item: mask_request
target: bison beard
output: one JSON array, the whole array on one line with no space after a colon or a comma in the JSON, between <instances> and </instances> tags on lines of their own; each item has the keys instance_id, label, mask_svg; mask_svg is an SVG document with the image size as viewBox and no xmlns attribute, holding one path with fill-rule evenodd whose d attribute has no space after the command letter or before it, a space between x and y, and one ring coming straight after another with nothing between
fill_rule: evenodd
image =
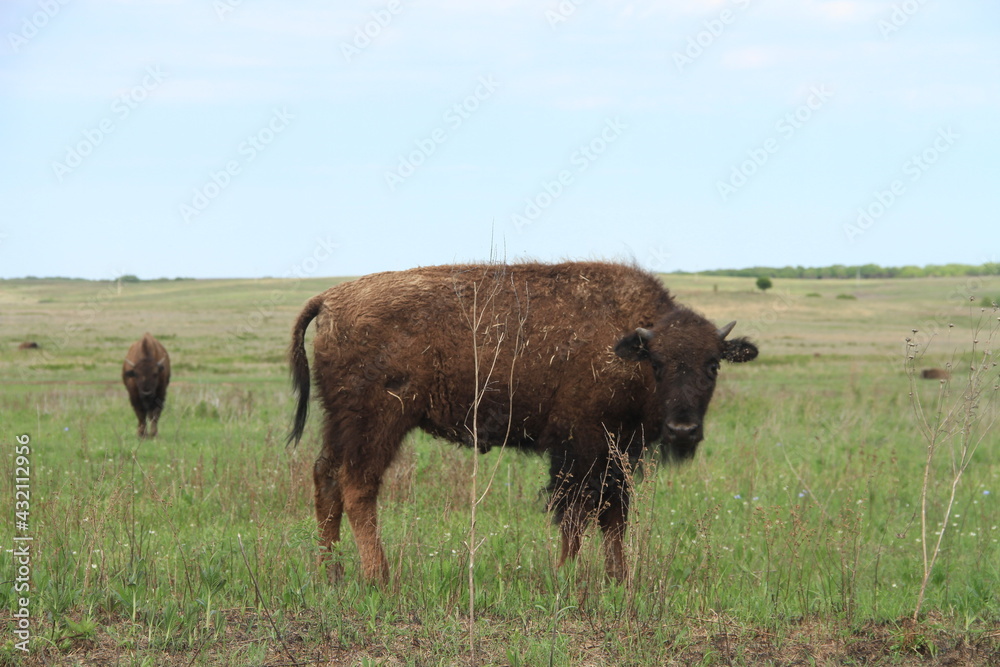
<instances>
[{"instance_id":1,"label":"bison beard","mask_svg":"<svg viewBox=\"0 0 1000 667\"><path fill-rule=\"evenodd\" d=\"M298 403L289 443L302 437L308 410L310 375L304 340L307 326L316 319L313 376L325 414L322 449L314 467L315 503L323 555L340 539L341 518L346 513L359 548L365 578L384 582L390 574L378 532L376 504L383 474L394 458L406 433L415 428L485 451L497 445L550 454L550 505L562 534L561 564L577 555L586 526L595 519L603 532L607 574L618 581L627 576L623 547L629 503L626 468L654 446L667 458L691 458L703 436L703 424L721 361L743 362L755 359L758 349L744 338L726 339L733 325L718 329L699 314L677 305L655 276L624 264L590 263L440 266L371 275L335 286L309 300L294 325L289 356ZM339 564L329 565L334 579L343 572Z\"/></svg>"}]
</instances>

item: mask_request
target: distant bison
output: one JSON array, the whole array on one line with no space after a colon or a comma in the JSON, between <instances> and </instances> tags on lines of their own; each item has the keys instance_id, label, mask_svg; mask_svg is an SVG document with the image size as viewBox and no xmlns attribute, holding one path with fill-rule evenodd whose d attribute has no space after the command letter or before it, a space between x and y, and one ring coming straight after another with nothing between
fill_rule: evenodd
<instances>
[{"instance_id":1,"label":"distant bison","mask_svg":"<svg viewBox=\"0 0 1000 667\"><path fill-rule=\"evenodd\" d=\"M147 332L129 348L123 365L122 378L128 392L130 401L138 419L138 437L156 437L158 429L158 421L164 405L170 377L170 359L164 347L154 336ZM147 418L149 422L149 431L147 434Z\"/></svg>"},{"instance_id":2,"label":"distant bison","mask_svg":"<svg viewBox=\"0 0 1000 667\"><path fill-rule=\"evenodd\" d=\"M930 368L921 370L921 379L929 379L948 380L951 378L951 374L948 370L939 368Z\"/></svg>"},{"instance_id":3,"label":"distant bison","mask_svg":"<svg viewBox=\"0 0 1000 667\"><path fill-rule=\"evenodd\" d=\"M323 553L340 539L342 513L347 512L367 580L385 581L390 573L378 532L376 503L383 475L395 456L406 433L415 428L483 451L502 445L550 455L550 507L560 525L562 542L560 565L577 555L587 524L595 518L603 533L607 575L620 581L628 574L622 548L629 506L628 472L644 451L655 448L665 457L691 458L703 436L703 420L714 390L721 360L744 363L757 357L758 349L745 339L725 340L735 322L719 329L699 314L677 305L657 277L632 267L610 263L568 263L553 265L527 263L511 265L455 265L370 275L331 288L307 301L293 328L289 360L298 402L289 443L302 437L308 409L310 374L303 336L311 320L316 319L313 375L325 413L322 450L314 466L315 504ZM329 574L340 577L343 567L335 563Z\"/></svg>"},{"instance_id":4,"label":"distant bison","mask_svg":"<svg viewBox=\"0 0 1000 667\"><path fill-rule=\"evenodd\" d=\"M26 341L19 344L18 349L20 350L39 349L40 347L38 343L34 341Z\"/></svg>"}]
</instances>

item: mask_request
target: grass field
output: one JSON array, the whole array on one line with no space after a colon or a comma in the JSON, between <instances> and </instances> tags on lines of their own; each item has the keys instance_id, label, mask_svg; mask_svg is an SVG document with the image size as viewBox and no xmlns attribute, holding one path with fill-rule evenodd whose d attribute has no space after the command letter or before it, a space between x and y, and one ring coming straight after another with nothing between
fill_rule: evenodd
<instances>
[{"instance_id":1,"label":"grass field","mask_svg":"<svg viewBox=\"0 0 1000 667\"><path fill-rule=\"evenodd\" d=\"M598 536L591 534L576 566L557 571L558 533L543 511L546 461L501 450L480 457L477 486L492 486L477 509L474 620L470 625L468 576L472 453L415 433L394 467L382 496L382 530L394 576L386 589L364 585L349 529L340 548L346 579L331 586L318 568L311 475L318 444L315 405L303 444L284 446L293 408L285 357L292 321L306 299L331 285L334 279L161 281L121 284L47 279L0 281L0 427L4 557L0 571L0 664L213 665L499 665L1000 664L1000 444L995 365L977 375L988 383L973 411L971 437L980 440L945 521L960 425L941 441L927 479L926 536L922 530L921 500L928 446L910 403L913 390L933 417L938 404L962 406L971 363L998 345L996 309L981 309L981 297L1000 295L1000 278L828 281L777 280L770 292L755 292L752 279L665 276L678 299L721 324L737 318L737 334L753 336L762 353L753 363L724 368L709 415L705 440L692 464L649 471L638 487L627 545L634 572L626 586L605 582ZM147 330L170 350L174 374L158 438L141 442L120 376L124 351ZM923 547L943 536L918 617L913 618L924 573ZM951 382L911 380L904 363L909 352L911 371L951 364ZM27 527L16 528L14 511L30 507ZM29 505L16 506L18 483L30 491ZM19 623L28 625L28 652L20 649ZM18 462L18 437L27 435L29 452ZM39 342L38 350L17 349L27 339Z\"/></svg>"}]
</instances>

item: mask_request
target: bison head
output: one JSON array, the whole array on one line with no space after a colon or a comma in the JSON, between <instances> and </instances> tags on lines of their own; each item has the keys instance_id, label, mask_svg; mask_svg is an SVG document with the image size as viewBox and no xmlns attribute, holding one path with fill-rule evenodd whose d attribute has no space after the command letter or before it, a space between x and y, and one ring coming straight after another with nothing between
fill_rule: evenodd
<instances>
[{"instance_id":1,"label":"bison head","mask_svg":"<svg viewBox=\"0 0 1000 667\"><path fill-rule=\"evenodd\" d=\"M692 458L698 444L703 438L703 421L714 390L721 360L740 363L754 359L758 353L757 347L744 338L726 340L736 322L718 329L709 321L690 310L680 308L666 316L650 329L640 328L618 340L614 352L623 359L651 364L656 385L655 394L662 408L662 430L658 437L664 448L664 453L680 459Z\"/></svg>"},{"instance_id":2,"label":"bison head","mask_svg":"<svg viewBox=\"0 0 1000 667\"><path fill-rule=\"evenodd\" d=\"M151 358L143 358L136 362L126 359L126 363L129 367L124 374L126 378L133 378L137 389L140 396L147 397L154 395L159 384L160 376L164 369L165 358L157 361Z\"/></svg>"}]
</instances>

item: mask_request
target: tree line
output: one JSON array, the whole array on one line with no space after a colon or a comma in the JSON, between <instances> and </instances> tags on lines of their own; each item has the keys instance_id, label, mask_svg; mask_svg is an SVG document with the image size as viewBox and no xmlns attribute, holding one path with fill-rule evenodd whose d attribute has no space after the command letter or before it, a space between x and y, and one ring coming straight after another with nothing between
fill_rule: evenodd
<instances>
[{"instance_id":1,"label":"tree line","mask_svg":"<svg viewBox=\"0 0 1000 667\"><path fill-rule=\"evenodd\" d=\"M824 267L787 266L783 267L753 267L741 269L724 269L695 272L678 271L673 273L684 274L695 273L708 276L743 277L757 278L764 276L771 278L824 279L875 279L978 276L1000 275L1000 263L992 262L979 265L958 264L930 265L922 266L908 265L900 267L885 267L875 264L853 265L835 265Z\"/></svg>"}]
</instances>

